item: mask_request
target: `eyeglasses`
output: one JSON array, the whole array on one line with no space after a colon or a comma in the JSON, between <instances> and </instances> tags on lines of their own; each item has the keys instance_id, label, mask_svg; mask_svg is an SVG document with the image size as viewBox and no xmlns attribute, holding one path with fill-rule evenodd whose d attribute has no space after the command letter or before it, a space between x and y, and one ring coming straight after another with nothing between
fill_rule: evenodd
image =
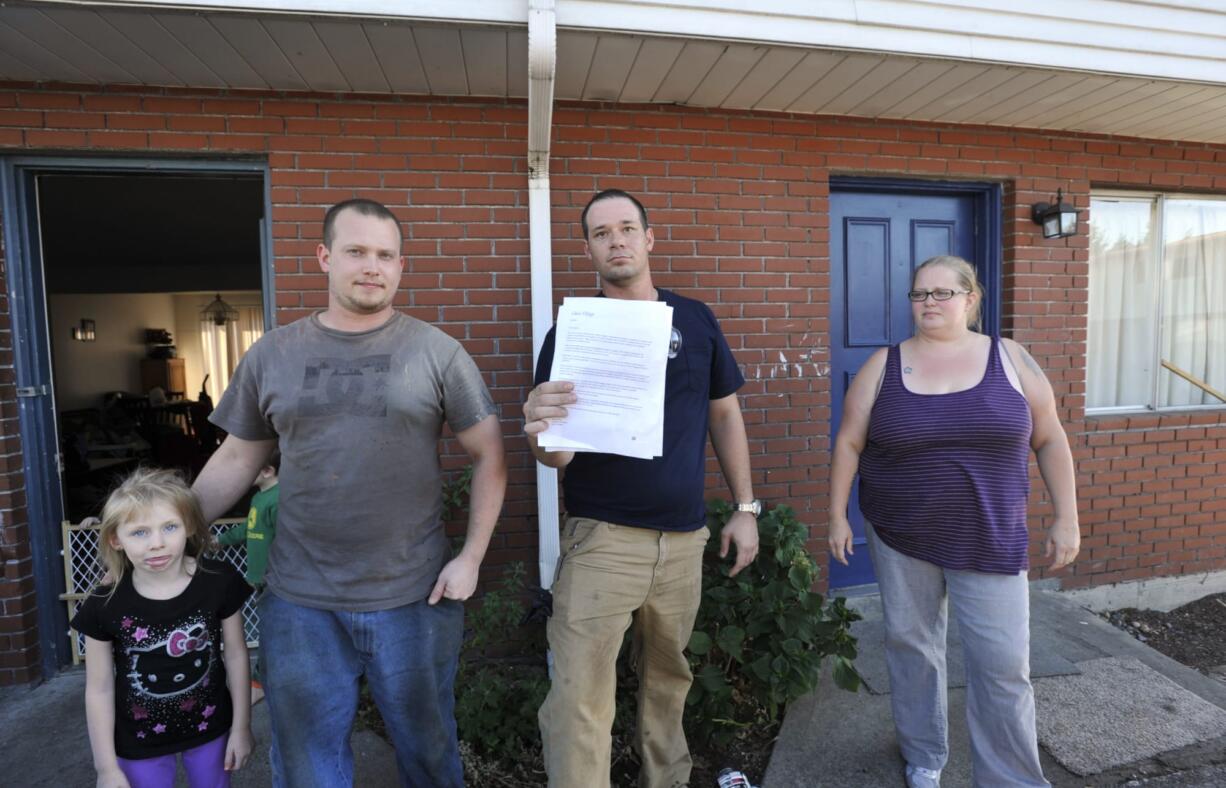
<instances>
[{"instance_id":1,"label":"eyeglasses","mask_svg":"<svg viewBox=\"0 0 1226 788\"><path fill-rule=\"evenodd\" d=\"M937 301L949 301L954 295L961 294L968 294L970 290L954 290L941 288L930 290L912 290L908 292L908 297L911 302L924 302L930 296Z\"/></svg>"}]
</instances>

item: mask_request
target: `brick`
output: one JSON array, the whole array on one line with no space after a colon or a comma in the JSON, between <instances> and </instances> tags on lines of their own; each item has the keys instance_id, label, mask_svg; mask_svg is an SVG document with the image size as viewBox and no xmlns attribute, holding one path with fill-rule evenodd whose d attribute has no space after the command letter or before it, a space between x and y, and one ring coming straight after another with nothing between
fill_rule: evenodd
<instances>
[{"instance_id":1,"label":"brick","mask_svg":"<svg viewBox=\"0 0 1226 788\"><path fill-rule=\"evenodd\" d=\"M247 133L264 133L279 134L285 131L285 119L278 117L230 117L228 121L228 130L232 132Z\"/></svg>"},{"instance_id":2,"label":"brick","mask_svg":"<svg viewBox=\"0 0 1226 788\"><path fill-rule=\"evenodd\" d=\"M62 131L28 130L25 135L25 141L28 146L34 148L45 147L49 148L60 147L68 147L75 148L85 146L87 139L86 133L79 131Z\"/></svg>"},{"instance_id":3,"label":"brick","mask_svg":"<svg viewBox=\"0 0 1226 788\"><path fill-rule=\"evenodd\" d=\"M88 134L88 145L106 148L117 148L140 149L147 148L149 144L148 135L142 132L134 131L119 131L91 130Z\"/></svg>"},{"instance_id":4,"label":"brick","mask_svg":"<svg viewBox=\"0 0 1226 788\"><path fill-rule=\"evenodd\" d=\"M34 92L22 91L17 94L17 105L23 108L32 109L75 109L81 106L81 96L75 93L59 92Z\"/></svg>"},{"instance_id":5,"label":"brick","mask_svg":"<svg viewBox=\"0 0 1226 788\"><path fill-rule=\"evenodd\" d=\"M141 114L129 113L122 114L108 113L105 117L107 129L132 129L155 130L160 131L167 128L167 120L166 115Z\"/></svg>"},{"instance_id":6,"label":"brick","mask_svg":"<svg viewBox=\"0 0 1226 788\"><path fill-rule=\"evenodd\" d=\"M214 150L265 151L265 138L255 135L213 135L209 137L208 147Z\"/></svg>"},{"instance_id":7,"label":"brick","mask_svg":"<svg viewBox=\"0 0 1226 788\"><path fill-rule=\"evenodd\" d=\"M173 131L210 132L217 132L226 131L226 118L219 116L213 116L201 115L199 116L171 116L168 120L168 128Z\"/></svg>"},{"instance_id":8,"label":"brick","mask_svg":"<svg viewBox=\"0 0 1226 788\"><path fill-rule=\"evenodd\" d=\"M81 96L81 107L86 110L95 111L139 111L141 107L141 97L134 95L88 95Z\"/></svg>"},{"instance_id":9,"label":"brick","mask_svg":"<svg viewBox=\"0 0 1226 788\"><path fill-rule=\"evenodd\" d=\"M318 115L318 106L315 102L297 101L265 101L263 105L263 112L268 115L302 117L314 117Z\"/></svg>"},{"instance_id":10,"label":"brick","mask_svg":"<svg viewBox=\"0 0 1226 788\"><path fill-rule=\"evenodd\" d=\"M243 115L255 115L261 112L261 102L257 100L237 99L205 99L202 103L202 110L206 113L230 116Z\"/></svg>"},{"instance_id":11,"label":"brick","mask_svg":"<svg viewBox=\"0 0 1226 788\"><path fill-rule=\"evenodd\" d=\"M304 134L315 135L319 134L334 135L341 134L341 121L336 119L310 119L288 118L286 122L286 132L290 134Z\"/></svg>"},{"instance_id":12,"label":"brick","mask_svg":"<svg viewBox=\"0 0 1226 788\"><path fill-rule=\"evenodd\" d=\"M143 110L151 113L182 114L187 113L192 114L199 113L202 109L202 100L194 98L178 98L153 96L144 98L142 105Z\"/></svg>"},{"instance_id":13,"label":"brick","mask_svg":"<svg viewBox=\"0 0 1226 788\"><path fill-rule=\"evenodd\" d=\"M181 149L201 150L208 147L208 137L200 134L190 134L186 133L180 134L154 132L149 134L149 143L152 148Z\"/></svg>"},{"instance_id":14,"label":"brick","mask_svg":"<svg viewBox=\"0 0 1226 788\"><path fill-rule=\"evenodd\" d=\"M593 279L574 221L593 189L616 186L640 193L651 210L658 237L653 263L658 283L707 299L724 324L738 361L751 377L743 392L759 492L794 502L802 519L822 524L828 504L830 378L809 376L768 379L775 357L824 350L809 363L829 364L829 173L836 172L1000 178L1005 190L1004 328L1033 351L1051 377L1077 457L1087 558L1060 577L1070 588L1226 563L1226 551L1199 530L1215 526L1226 506L1226 416L1219 412L1086 418L1084 384L1088 239L1042 242L1029 219L1029 205L1061 187L1076 205L1087 209L1091 183L1201 190L1226 189L1226 148L965 126L660 108L639 110L562 103L555 111L555 143L551 160L556 295L590 293ZM405 223L409 265L399 306L459 337L474 351L508 420L508 436L530 376L524 103L364 97L356 100L234 92L15 88L0 94L0 145L7 147L253 152L266 156L272 171L277 319L284 323L326 303L326 282L313 259L322 206L359 193L389 201ZM0 546L16 541L29 570L20 474L0 479L0 518ZM6 307L0 299L0 426L11 423L12 373ZM521 449L511 458L525 473L510 493L507 510L528 521L533 516L531 463ZM490 551L497 565L534 544L530 523L517 541L508 539ZM1031 511L1036 521L1050 508L1037 477ZM712 494L723 489L713 460L708 462ZM15 435L8 455L20 458ZM0 682L22 668L2 669Z\"/></svg>"},{"instance_id":15,"label":"brick","mask_svg":"<svg viewBox=\"0 0 1226 788\"><path fill-rule=\"evenodd\" d=\"M103 113L58 113L51 112L43 114L43 123L50 129L96 129L101 126L104 117Z\"/></svg>"}]
</instances>

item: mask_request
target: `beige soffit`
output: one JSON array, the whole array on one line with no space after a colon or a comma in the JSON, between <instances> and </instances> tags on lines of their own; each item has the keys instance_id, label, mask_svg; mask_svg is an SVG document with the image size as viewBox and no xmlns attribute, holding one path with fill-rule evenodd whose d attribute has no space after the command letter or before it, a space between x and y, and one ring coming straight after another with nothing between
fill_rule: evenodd
<instances>
[{"instance_id":1,"label":"beige soffit","mask_svg":"<svg viewBox=\"0 0 1226 788\"><path fill-rule=\"evenodd\" d=\"M761 110L1041 128L1226 143L1226 15L1207 0L1181 3L1081 0L1042 11L1040 5L996 0L832 0L820 3L761 0L754 4L713 1L557 0L557 98ZM0 80L524 98L528 93L527 2L398 0L198 2L9 2L0 7Z\"/></svg>"}]
</instances>

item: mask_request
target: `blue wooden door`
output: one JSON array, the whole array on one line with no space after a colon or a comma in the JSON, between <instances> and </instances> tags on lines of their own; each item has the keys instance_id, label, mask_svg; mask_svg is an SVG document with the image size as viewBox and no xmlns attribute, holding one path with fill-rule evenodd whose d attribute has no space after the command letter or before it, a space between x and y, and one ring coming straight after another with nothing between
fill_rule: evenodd
<instances>
[{"instance_id":1,"label":"blue wooden door","mask_svg":"<svg viewBox=\"0 0 1226 788\"><path fill-rule=\"evenodd\" d=\"M840 425L845 394L858 369L877 349L901 342L913 334L910 305L906 296L914 268L934 255L956 254L981 267L982 261L976 260L976 197L964 193L833 191L831 197L831 308L830 331L832 394L831 446ZM830 559L830 588L840 588L876 582L865 542L864 519L859 511L858 478L853 484L848 513L855 539L855 553L848 567Z\"/></svg>"}]
</instances>

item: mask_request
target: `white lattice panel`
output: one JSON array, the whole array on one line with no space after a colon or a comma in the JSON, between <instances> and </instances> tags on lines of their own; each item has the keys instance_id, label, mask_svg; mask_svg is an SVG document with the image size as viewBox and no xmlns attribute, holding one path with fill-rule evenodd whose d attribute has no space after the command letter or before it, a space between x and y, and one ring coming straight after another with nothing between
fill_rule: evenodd
<instances>
[{"instance_id":1,"label":"white lattice panel","mask_svg":"<svg viewBox=\"0 0 1226 788\"><path fill-rule=\"evenodd\" d=\"M66 592L61 597L67 603L69 620L74 616L78 605L103 578L105 570L98 561L98 525L74 525L65 523L63 529L66 581ZM258 647L258 613L256 607L256 595L252 594L242 611L246 639L249 647ZM246 552L244 544L221 547L214 556L231 564L244 574L246 569ZM74 665L84 659L84 636L74 630L69 630L73 648ZM214 536L235 525L247 523L245 518L217 520L210 526Z\"/></svg>"}]
</instances>

